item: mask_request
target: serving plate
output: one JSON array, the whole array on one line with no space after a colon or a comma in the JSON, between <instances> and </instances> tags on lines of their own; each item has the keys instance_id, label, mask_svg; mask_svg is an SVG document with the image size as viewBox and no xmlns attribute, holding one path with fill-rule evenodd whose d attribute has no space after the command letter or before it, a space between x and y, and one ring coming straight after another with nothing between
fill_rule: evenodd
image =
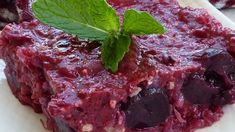
<instances>
[{"instance_id":1,"label":"serving plate","mask_svg":"<svg viewBox=\"0 0 235 132\"><path fill-rule=\"evenodd\" d=\"M235 8L231 8L229 9L225 9L221 10L222 12L234 22L235 22Z\"/></svg>"},{"instance_id":2,"label":"serving plate","mask_svg":"<svg viewBox=\"0 0 235 132\"><path fill-rule=\"evenodd\" d=\"M43 115L34 113L32 109L30 107L22 105L19 102L12 94L6 81L5 74L4 76L3 70L5 66L3 62L3 61L0 60L0 102L1 100L0 107L0 132L49 132L42 126L42 121L45 121L45 117ZM224 115L220 121L216 122L213 126L199 130L196 131L199 132L235 132L235 105L229 105L224 108ZM183 6L190 6L195 7L204 8L208 9L209 13L214 16L225 26L231 28L235 30L235 23L234 23L219 11L212 6L208 1L204 0L179 0L180 4Z\"/></svg>"}]
</instances>

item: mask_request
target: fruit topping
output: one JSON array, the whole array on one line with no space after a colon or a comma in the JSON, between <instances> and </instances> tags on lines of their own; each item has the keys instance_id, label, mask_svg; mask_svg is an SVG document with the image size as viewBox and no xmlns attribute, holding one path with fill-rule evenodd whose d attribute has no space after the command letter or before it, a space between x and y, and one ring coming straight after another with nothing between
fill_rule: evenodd
<instances>
[{"instance_id":1,"label":"fruit topping","mask_svg":"<svg viewBox=\"0 0 235 132\"><path fill-rule=\"evenodd\" d=\"M170 108L169 102L165 91L163 88L156 87L155 85L150 85L149 87L144 89L137 95L129 99L127 103L123 103L121 106L122 110L125 111L126 117L126 123L128 127L133 128L142 128L153 127L165 121L168 116L169 116Z\"/></svg>"}]
</instances>

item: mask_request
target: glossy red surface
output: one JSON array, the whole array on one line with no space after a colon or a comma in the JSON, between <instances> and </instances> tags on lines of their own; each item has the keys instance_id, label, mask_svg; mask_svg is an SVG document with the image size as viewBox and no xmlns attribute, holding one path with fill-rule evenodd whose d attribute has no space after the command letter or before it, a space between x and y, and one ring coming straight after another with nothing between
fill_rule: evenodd
<instances>
[{"instance_id":1,"label":"glossy red surface","mask_svg":"<svg viewBox=\"0 0 235 132\"><path fill-rule=\"evenodd\" d=\"M234 32L229 29L223 28L221 24L207 13L207 11L202 9L182 8L173 0L136 0L122 1L110 0L109 2L117 9L120 15L126 8L133 8L148 11L166 27L167 33L163 35L151 35L139 37L134 36L132 45L129 52L119 66L119 71L114 74L104 69L100 59L100 51L98 42L89 42L81 41L73 37L53 28L44 25L35 20L24 22L18 25L14 24L7 25L3 30L0 36L0 50L1 56L7 64L5 72L12 90L22 103L30 105L38 112L42 111L48 118L48 127L57 132L83 131L90 130L95 132L110 131L121 131L132 132L136 131L149 132L163 131L168 132L173 131L186 132L211 125L222 116L222 107L226 104L230 104L234 102L234 78L235 64L232 56L234 53L235 36ZM149 117L149 111L145 111L143 106L150 106L154 106L154 110L164 114L164 116L159 116L150 120L145 119L146 113ZM135 122L142 117L145 124ZM206 97L201 99L205 92L207 92ZM192 91L194 96L199 98L191 98ZM166 111L158 111L157 107ZM139 112L134 110L139 108ZM130 120L137 118L133 122ZM151 101L160 101L155 103Z\"/></svg>"}]
</instances>

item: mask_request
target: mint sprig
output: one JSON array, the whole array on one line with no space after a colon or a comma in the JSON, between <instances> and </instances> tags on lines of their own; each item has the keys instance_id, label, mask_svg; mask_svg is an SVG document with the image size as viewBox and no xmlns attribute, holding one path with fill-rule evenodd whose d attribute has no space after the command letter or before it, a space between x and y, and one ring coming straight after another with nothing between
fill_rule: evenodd
<instances>
[{"instance_id":1,"label":"mint sprig","mask_svg":"<svg viewBox=\"0 0 235 132\"><path fill-rule=\"evenodd\" d=\"M104 0L38 0L33 4L32 8L35 15L40 21L46 24L62 30L65 32L79 36L79 38L93 40L103 40L108 37L110 33L119 31L119 20L117 15L114 9Z\"/></svg>"},{"instance_id":2,"label":"mint sprig","mask_svg":"<svg viewBox=\"0 0 235 132\"><path fill-rule=\"evenodd\" d=\"M120 30L119 18L115 10L104 0L37 0L32 7L34 13L37 19L43 23L54 27L64 31L64 32L76 35L82 39L96 40L102 42L101 51L101 55L102 61L105 67L113 72L117 72L119 62L124 58L125 54L129 51L129 47L131 43L131 36L134 35L161 34L165 33L164 27L152 16L147 12L143 11L139 11L132 9L125 11L124 16L122 27Z\"/></svg>"},{"instance_id":3,"label":"mint sprig","mask_svg":"<svg viewBox=\"0 0 235 132\"><path fill-rule=\"evenodd\" d=\"M105 40L101 46L101 53L102 61L104 64L106 69L109 69L114 72L118 70L118 66L119 62L123 59L124 55L128 52L130 44L131 44L131 40L130 36L124 35L125 34L121 34L117 36L110 35L106 40Z\"/></svg>"},{"instance_id":4,"label":"mint sprig","mask_svg":"<svg viewBox=\"0 0 235 132\"><path fill-rule=\"evenodd\" d=\"M123 28L123 32L124 34L133 35L139 35L156 34L163 34L165 31L164 27L152 16L147 12L143 11L137 11L133 9L128 9L130 10L125 11L124 16Z\"/></svg>"}]
</instances>

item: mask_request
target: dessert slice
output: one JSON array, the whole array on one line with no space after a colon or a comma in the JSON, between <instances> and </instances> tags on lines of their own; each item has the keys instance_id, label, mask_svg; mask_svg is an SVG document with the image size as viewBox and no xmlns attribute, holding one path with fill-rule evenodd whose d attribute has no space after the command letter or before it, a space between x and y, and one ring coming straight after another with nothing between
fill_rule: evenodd
<instances>
[{"instance_id":1,"label":"dessert slice","mask_svg":"<svg viewBox=\"0 0 235 132\"><path fill-rule=\"evenodd\" d=\"M180 7L176 1L172 0L130 0L126 1L114 0L109 0L110 4L117 9L120 14L126 9L133 8L140 10L148 11L166 27L167 31L165 35L148 35L141 37L133 37L133 42L128 53L120 64L119 69L117 73L112 73L106 70L101 63L99 43L79 40L73 36L66 34L61 31L42 24L36 20L20 23L22 24L9 24L3 30L0 36L0 52L1 57L6 63L5 73L9 84L14 95L24 104L30 105L38 112L43 112L48 118L48 128L52 129L56 132L106 132L112 132L119 131L123 132L148 131L175 131L179 132L190 131L212 125L216 121L218 121L223 114L222 109L224 105L234 103L235 91L234 83L235 65L234 54L235 34L232 30L225 28L216 20L208 14L206 10Z\"/></svg>"},{"instance_id":2,"label":"dessert slice","mask_svg":"<svg viewBox=\"0 0 235 132\"><path fill-rule=\"evenodd\" d=\"M233 0L210 0L211 3L215 5L215 7L219 9L226 8L230 8L235 6L235 1Z\"/></svg>"},{"instance_id":3,"label":"dessert slice","mask_svg":"<svg viewBox=\"0 0 235 132\"><path fill-rule=\"evenodd\" d=\"M0 3L0 29L1 29L7 24L11 22L17 22L18 18L18 17L15 5L15 0L1 0Z\"/></svg>"}]
</instances>

